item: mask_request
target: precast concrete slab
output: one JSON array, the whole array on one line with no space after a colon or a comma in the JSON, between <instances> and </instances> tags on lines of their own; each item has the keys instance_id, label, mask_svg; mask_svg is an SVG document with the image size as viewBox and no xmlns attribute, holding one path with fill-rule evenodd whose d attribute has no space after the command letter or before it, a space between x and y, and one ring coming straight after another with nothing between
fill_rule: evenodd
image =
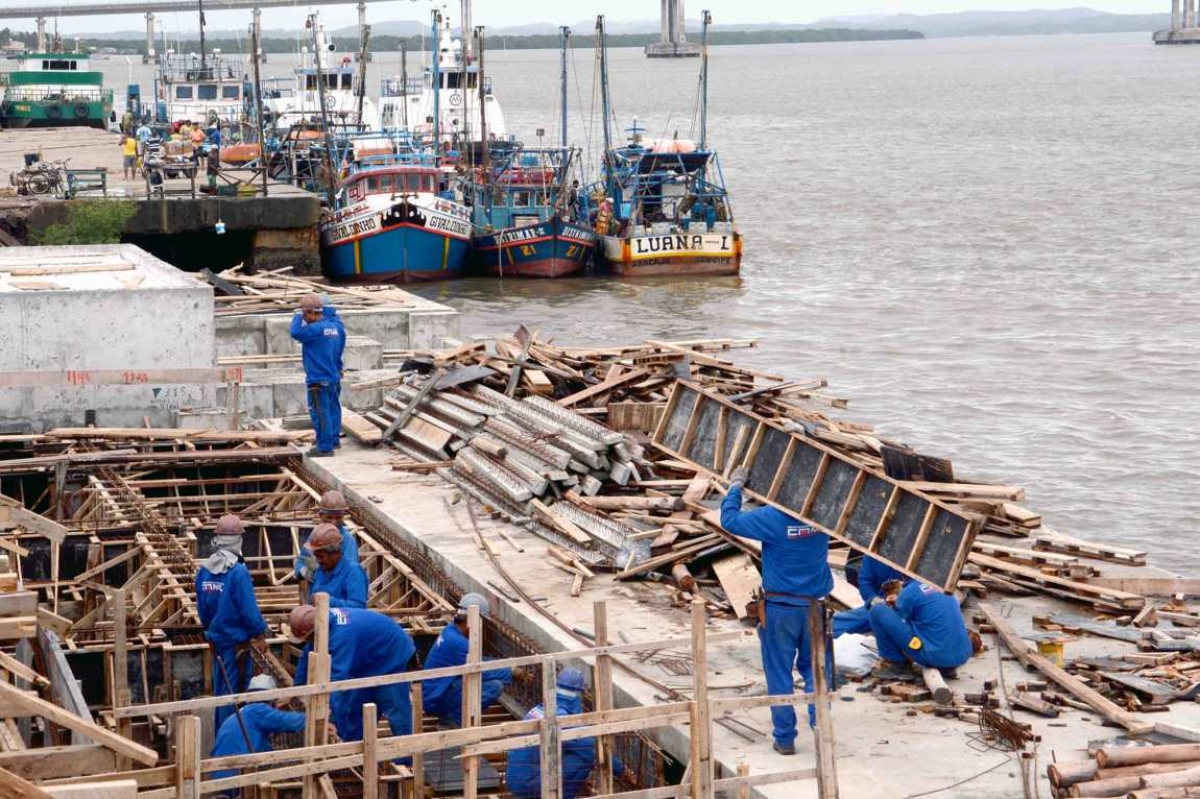
<instances>
[{"instance_id":1,"label":"precast concrete slab","mask_svg":"<svg viewBox=\"0 0 1200 799\"><path fill-rule=\"evenodd\" d=\"M893 703L869 693L859 693L851 682L833 702L840 796L869 798L942 790L961 781L971 796L998 799L1022 795L1020 765L1012 754L974 745L977 725L934 717L928 707ZM460 588L488 595L497 617L548 651L579 649L582 645L523 601L512 602L491 586L505 582L476 544L465 496L436 476L392 471L392 450L369 450L347 440L335 458L305 461L303 466L323 481L349 492L376 520L427 557ZM603 573L587 582L580 597L570 597L570 577L547 562L544 541L521 527L492 519L476 504L476 525L504 568L564 626L590 631L593 627L593 600L607 600L611 634L616 641L650 640L689 635L689 611L670 605L670 591L655 583L617 582ZM752 776L813 766L812 741L801 723L797 757L783 757L772 752L768 709L739 713L737 722L715 727L714 754L721 775L732 776L740 762L748 765ZM1069 711L1056 720L1021 714L1017 718L1042 736L1036 769L1043 788L1048 788L1044 770L1052 755L1059 760L1083 759L1089 740L1117 738L1122 731L1103 726L1099 714ZM745 640L710 651L710 691L716 696L763 695L765 688L757 644L752 634ZM618 706L658 704L664 694L661 685L687 693L691 680L629 655L620 660L652 679L652 683L615 669L615 695ZM993 637L987 636L988 650L965 665L950 686L957 694L982 692L984 682L1002 674L1009 691L1019 682L1038 677L1001 657L1007 654ZM1066 603L1037 597L998 601L1023 633L1032 630L1030 617L1072 608ZM1136 652L1134 645L1086 637L1068 643L1069 656ZM817 796L814 780L754 788L755 795L776 798ZM687 728L664 728L652 736L682 762L688 758ZM1176 702L1169 712L1146 717L1200 728L1200 705ZM711 619L709 633L745 629L733 620ZM499 535L502 530L523 552Z\"/></svg>"}]
</instances>

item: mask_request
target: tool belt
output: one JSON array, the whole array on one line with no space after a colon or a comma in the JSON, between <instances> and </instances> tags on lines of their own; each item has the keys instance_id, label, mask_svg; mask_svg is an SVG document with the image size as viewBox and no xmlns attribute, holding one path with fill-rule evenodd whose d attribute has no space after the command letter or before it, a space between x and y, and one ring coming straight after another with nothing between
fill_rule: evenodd
<instances>
[{"instance_id":1,"label":"tool belt","mask_svg":"<svg viewBox=\"0 0 1200 799\"><path fill-rule=\"evenodd\" d=\"M773 598L784 598L804 601L810 604L818 601L822 598L783 592L763 592L760 588L756 588L753 593L751 602L747 603L745 611L746 616L757 619L759 627L765 629L767 625L766 620L766 608L767 600Z\"/></svg>"}]
</instances>

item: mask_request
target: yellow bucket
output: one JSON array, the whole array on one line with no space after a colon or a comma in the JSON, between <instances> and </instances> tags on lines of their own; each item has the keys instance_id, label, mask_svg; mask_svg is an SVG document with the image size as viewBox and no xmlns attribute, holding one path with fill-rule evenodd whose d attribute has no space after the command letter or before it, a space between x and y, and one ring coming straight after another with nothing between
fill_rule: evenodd
<instances>
[{"instance_id":1,"label":"yellow bucket","mask_svg":"<svg viewBox=\"0 0 1200 799\"><path fill-rule=\"evenodd\" d=\"M1061 668L1065 667L1064 645L1062 641L1039 641L1037 644L1038 653L1047 659L1056 666Z\"/></svg>"}]
</instances>

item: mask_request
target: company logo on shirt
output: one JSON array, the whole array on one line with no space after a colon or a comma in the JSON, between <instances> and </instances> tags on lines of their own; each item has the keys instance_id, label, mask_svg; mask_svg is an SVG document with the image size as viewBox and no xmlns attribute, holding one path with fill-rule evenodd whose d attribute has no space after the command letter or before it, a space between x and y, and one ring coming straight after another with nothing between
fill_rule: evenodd
<instances>
[{"instance_id":1,"label":"company logo on shirt","mask_svg":"<svg viewBox=\"0 0 1200 799\"><path fill-rule=\"evenodd\" d=\"M325 328L323 331L323 335L326 337L335 337L335 338L339 336L339 331L334 328Z\"/></svg>"},{"instance_id":2,"label":"company logo on shirt","mask_svg":"<svg viewBox=\"0 0 1200 799\"><path fill-rule=\"evenodd\" d=\"M792 525L787 527L787 538L790 540L797 540L809 537L819 533L816 529L807 525Z\"/></svg>"},{"instance_id":3,"label":"company logo on shirt","mask_svg":"<svg viewBox=\"0 0 1200 799\"><path fill-rule=\"evenodd\" d=\"M936 589L930 585L924 584L920 584L920 589L923 593L927 594L936 593Z\"/></svg>"},{"instance_id":4,"label":"company logo on shirt","mask_svg":"<svg viewBox=\"0 0 1200 799\"><path fill-rule=\"evenodd\" d=\"M224 584L219 582L203 581L201 584L201 592L204 593L214 592L223 593Z\"/></svg>"},{"instance_id":5,"label":"company logo on shirt","mask_svg":"<svg viewBox=\"0 0 1200 799\"><path fill-rule=\"evenodd\" d=\"M336 609L331 609L331 614L333 623L339 625L345 625L349 623L349 615L343 611L345 610L334 608Z\"/></svg>"}]
</instances>

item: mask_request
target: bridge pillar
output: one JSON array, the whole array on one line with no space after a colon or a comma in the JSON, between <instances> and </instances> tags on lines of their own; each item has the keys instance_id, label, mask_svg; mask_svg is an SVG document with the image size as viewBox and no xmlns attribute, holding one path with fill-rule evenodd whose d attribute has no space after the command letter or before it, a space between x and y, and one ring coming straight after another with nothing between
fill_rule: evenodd
<instances>
[{"instance_id":1,"label":"bridge pillar","mask_svg":"<svg viewBox=\"0 0 1200 799\"><path fill-rule=\"evenodd\" d=\"M1180 0L1172 0L1171 25L1171 31L1177 31L1181 28L1180 5Z\"/></svg>"},{"instance_id":2,"label":"bridge pillar","mask_svg":"<svg viewBox=\"0 0 1200 799\"><path fill-rule=\"evenodd\" d=\"M37 29L37 51L43 53L47 51L46 32L46 21L44 17L39 17L36 19Z\"/></svg>"},{"instance_id":3,"label":"bridge pillar","mask_svg":"<svg viewBox=\"0 0 1200 799\"><path fill-rule=\"evenodd\" d=\"M155 37L155 15L151 12L145 13L146 25L146 58L145 63L156 63Z\"/></svg>"},{"instance_id":4,"label":"bridge pillar","mask_svg":"<svg viewBox=\"0 0 1200 799\"><path fill-rule=\"evenodd\" d=\"M1195 16L1195 0L1184 0L1183 11L1183 28L1189 28L1194 27L1196 23Z\"/></svg>"}]
</instances>

